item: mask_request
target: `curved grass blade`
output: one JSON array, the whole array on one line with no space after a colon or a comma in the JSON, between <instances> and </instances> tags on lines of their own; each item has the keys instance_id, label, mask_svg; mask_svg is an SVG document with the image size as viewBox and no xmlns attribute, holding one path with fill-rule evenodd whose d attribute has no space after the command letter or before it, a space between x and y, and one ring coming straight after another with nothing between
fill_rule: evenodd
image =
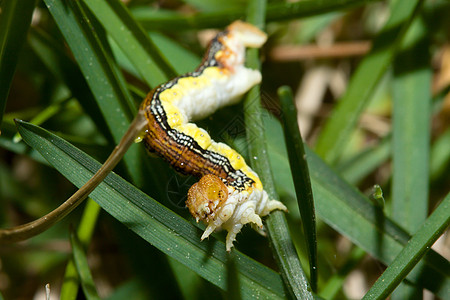
<instances>
[{"instance_id":1,"label":"curved grass blade","mask_svg":"<svg viewBox=\"0 0 450 300\"><path fill-rule=\"evenodd\" d=\"M328 163L335 164L338 160L348 140L356 125L360 115L370 99L370 96L384 73L390 64L397 48L413 19L422 6L423 0L404 1L395 1L392 8L391 16L380 33L374 41L372 49L359 65L352 77L346 92L343 98L339 102L323 129L317 140L316 149L317 154L325 159Z\"/></svg>"},{"instance_id":2,"label":"curved grass blade","mask_svg":"<svg viewBox=\"0 0 450 300\"><path fill-rule=\"evenodd\" d=\"M227 254L224 244L211 237L208 241L200 242L201 230L145 194L112 172L90 195L102 208L144 239L160 250L188 267L204 278L222 289L226 289L226 268ZM73 146L56 136L38 127L25 122L19 121L18 126L24 140L40 152L53 166L78 187L84 184L100 166L100 164ZM262 298L280 299L284 297L283 285L280 276L272 270L256 262L235 250L237 268L239 272L239 284L243 298L258 294Z\"/></svg>"},{"instance_id":3,"label":"curved grass blade","mask_svg":"<svg viewBox=\"0 0 450 300\"><path fill-rule=\"evenodd\" d=\"M219 11L221 12L199 13L190 15L182 14L175 14L171 12L163 12L148 8L141 7L132 11L134 16L147 30L182 30L196 28L224 27L236 19L242 19L246 16L242 9ZM379 0L325 0L321 1L311 0L291 2L275 2L268 4L265 10L266 22L277 21L285 21L305 17L322 14L329 12L354 8L372 2L381 1Z\"/></svg>"},{"instance_id":4,"label":"curved grass blade","mask_svg":"<svg viewBox=\"0 0 450 300\"><path fill-rule=\"evenodd\" d=\"M86 248L90 241L92 237L100 210L100 206L95 202L91 199L88 199L84 208L83 214L80 221L76 234L81 244ZM61 289L60 298L63 300L76 300L79 286L79 279L77 275L77 270L72 258L67 263L64 275L64 280Z\"/></svg>"},{"instance_id":5,"label":"curved grass blade","mask_svg":"<svg viewBox=\"0 0 450 300\"><path fill-rule=\"evenodd\" d=\"M88 264L86 254L83 248L82 244L78 238L77 234L71 229L70 238L74 261L81 284L85 297L89 300L95 300L100 299Z\"/></svg>"},{"instance_id":6,"label":"curved grass blade","mask_svg":"<svg viewBox=\"0 0 450 300\"><path fill-rule=\"evenodd\" d=\"M385 264L389 264L408 242L410 235L390 219L384 216L382 211L362 194L346 182L311 150L305 146L315 202L316 215L325 222L376 258ZM407 277L409 281L427 289L444 298L450 288L450 262L432 250L431 250L419 264L426 268L421 272L412 271ZM276 120L265 118L269 125L265 127L268 136L269 152L271 159L275 159L274 171L281 174L289 168L281 126ZM293 183L290 179L280 175L275 177L277 186L282 187L287 196L295 198L295 191Z\"/></svg>"},{"instance_id":7,"label":"curved grass blade","mask_svg":"<svg viewBox=\"0 0 450 300\"><path fill-rule=\"evenodd\" d=\"M153 42L150 38L132 17L125 6L121 1L89 0L83 1L104 27L139 72L143 80L151 87L155 87L171 78L175 77L176 73L163 53Z\"/></svg>"},{"instance_id":8,"label":"curved grass blade","mask_svg":"<svg viewBox=\"0 0 450 300\"><path fill-rule=\"evenodd\" d=\"M309 257L310 271L310 281L313 292L317 291L318 270L317 261L317 243L315 217L314 203L307 162L302 139L299 130L297 119L297 111L295 106L291 89L286 86L278 88L278 95L280 99L283 116L283 120L284 134L289 155L290 167L295 186L297 201L301 216L303 227L305 234Z\"/></svg>"},{"instance_id":9,"label":"curved grass blade","mask_svg":"<svg viewBox=\"0 0 450 300\"><path fill-rule=\"evenodd\" d=\"M31 22L32 15L35 5L36 0L9 0L0 2L0 79L0 124L2 123L5 107L9 92L11 82L14 75L21 48L25 40L28 29Z\"/></svg>"},{"instance_id":10,"label":"curved grass blade","mask_svg":"<svg viewBox=\"0 0 450 300\"><path fill-rule=\"evenodd\" d=\"M106 46L99 35L98 26L83 10L79 1L69 1L45 0L46 5L56 22L69 46L93 94L99 106L113 137L115 143L118 144L122 136L127 129L132 119L132 115L135 109L133 100L126 87L125 80L113 62L110 54L105 47ZM141 175L142 164L140 162L139 149L135 146L130 148L124 157L124 162L127 168L129 174L135 183L139 185L143 183L143 179Z\"/></svg>"},{"instance_id":11,"label":"curved grass blade","mask_svg":"<svg viewBox=\"0 0 450 300\"><path fill-rule=\"evenodd\" d=\"M450 194L448 194L441 204L435 210L410 240L385 271L366 294L363 299L385 299L416 265L425 254L446 229L450 223Z\"/></svg>"},{"instance_id":12,"label":"curved grass blade","mask_svg":"<svg viewBox=\"0 0 450 300\"><path fill-rule=\"evenodd\" d=\"M268 232L270 241L274 251L274 255L279 267L286 287L292 297L299 299L312 299L313 297L307 280L302 268L295 248L291 239L286 219L283 212L275 211L266 218L265 225ZM265 138L263 128L263 122L261 118L261 109L259 86L255 86L250 90L244 100L244 108L247 138L249 146L249 156L255 158L250 160L250 164L260 176L266 190L272 199L277 198L265 143ZM265 1L254 0L249 2L247 10L248 14L247 21L262 28L264 24ZM250 49L247 53L247 65L255 70L260 68L257 49Z\"/></svg>"}]
</instances>

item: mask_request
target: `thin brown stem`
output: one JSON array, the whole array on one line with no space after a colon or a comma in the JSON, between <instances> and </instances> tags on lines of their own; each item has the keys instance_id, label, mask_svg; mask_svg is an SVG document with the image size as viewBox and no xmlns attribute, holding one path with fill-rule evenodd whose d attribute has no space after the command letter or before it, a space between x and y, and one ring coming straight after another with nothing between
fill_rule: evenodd
<instances>
[{"instance_id":1,"label":"thin brown stem","mask_svg":"<svg viewBox=\"0 0 450 300\"><path fill-rule=\"evenodd\" d=\"M147 123L143 111L139 111L131 124L119 143L99 170L76 192L67 200L57 208L46 215L29 223L7 229L0 229L0 244L22 241L38 235L52 226L63 218L73 210L99 185L118 163L122 158L130 146L133 144L134 140L143 129Z\"/></svg>"},{"instance_id":2,"label":"thin brown stem","mask_svg":"<svg viewBox=\"0 0 450 300\"><path fill-rule=\"evenodd\" d=\"M308 45L302 45L298 46L292 45L279 46L272 49L269 54L270 59L276 61L295 61L309 59L340 58L354 56L360 56L365 54L371 49L371 43L367 41L359 41L361 42L336 43L330 46Z\"/></svg>"}]
</instances>

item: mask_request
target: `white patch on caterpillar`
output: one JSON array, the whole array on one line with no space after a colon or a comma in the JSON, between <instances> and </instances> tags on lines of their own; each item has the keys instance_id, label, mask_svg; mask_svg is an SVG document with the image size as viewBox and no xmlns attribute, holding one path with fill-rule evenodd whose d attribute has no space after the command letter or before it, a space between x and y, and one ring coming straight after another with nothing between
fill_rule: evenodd
<instances>
[{"instance_id":1,"label":"white patch on caterpillar","mask_svg":"<svg viewBox=\"0 0 450 300\"><path fill-rule=\"evenodd\" d=\"M250 69L241 65L235 67L233 72L229 72L229 74L221 76L220 71L213 70L211 73L202 74L199 78L201 81L203 76L207 77L208 83L204 85L201 89L191 89L184 94L179 100L174 103L185 116L190 120L197 120L202 119L210 115L222 107L237 103L244 94L253 86L261 82L261 75L259 71Z\"/></svg>"},{"instance_id":2,"label":"white patch on caterpillar","mask_svg":"<svg viewBox=\"0 0 450 300\"><path fill-rule=\"evenodd\" d=\"M236 236L244 225L248 223L254 224L259 229L258 232L264 234L261 217L268 215L272 211L277 209L287 211L287 208L280 202L276 200L270 200L266 191L257 189L253 189L250 193L246 191L239 192L230 187L228 189L229 194L228 198L224 204L218 208L213 219L209 221L208 225L201 238L202 240L208 237L213 232L217 230L224 229L228 231L226 239L226 250L230 251Z\"/></svg>"}]
</instances>

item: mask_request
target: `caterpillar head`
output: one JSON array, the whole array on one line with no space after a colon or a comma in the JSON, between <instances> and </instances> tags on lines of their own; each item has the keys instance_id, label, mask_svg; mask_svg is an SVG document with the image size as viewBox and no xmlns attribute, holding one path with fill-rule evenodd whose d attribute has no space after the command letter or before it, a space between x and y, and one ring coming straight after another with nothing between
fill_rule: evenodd
<instances>
[{"instance_id":1,"label":"caterpillar head","mask_svg":"<svg viewBox=\"0 0 450 300\"><path fill-rule=\"evenodd\" d=\"M262 31L255 26L251 24L239 20L234 22L227 27L227 30L238 36L243 44L247 47L259 48L266 42L267 38L267 34Z\"/></svg>"},{"instance_id":2,"label":"caterpillar head","mask_svg":"<svg viewBox=\"0 0 450 300\"><path fill-rule=\"evenodd\" d=\"M226 201L228 197L228 190L227 188L220 178L214 175L209 174L202 177L200 181L191 186L188 192L188 198L186 201L186 205L193 217L195 217L197 221L202 220L206 221L207 223L214 219L216 213Z\"/></svg>"}]
</instances>

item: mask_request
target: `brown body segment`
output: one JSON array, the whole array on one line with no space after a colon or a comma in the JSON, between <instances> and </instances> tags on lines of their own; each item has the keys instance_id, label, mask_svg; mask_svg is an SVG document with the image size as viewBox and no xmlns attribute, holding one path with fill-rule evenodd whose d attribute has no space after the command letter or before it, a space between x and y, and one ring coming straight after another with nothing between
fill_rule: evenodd
<instances>
[{"instance_id":1,"label":"brown body segment","mask_svg":"<svg viewBox=\"0 0 450 300\"><path fill-rule=\"evenodd\" d=\"M170 164L176 170L184 174L191 174L195 176L200 177L208 174L212 174L224 179L232 180L221 166L214 163L201 154L209 150L202 149L194 139L179 132L175 129L170 128L168 124L167 129L162 126L162 122L168 122L165 120L157 120L156 116L151 111L152 101L157 101L153 96L151 91L144 102L143 106L148 123L144 140L147 149L151 152L156 152ZM183 136L182 140L190 142L188 145L180 143L180 139L174 139L168 134L168 130L172 131L173 135Z\"/></svg>"}]
</instances>

